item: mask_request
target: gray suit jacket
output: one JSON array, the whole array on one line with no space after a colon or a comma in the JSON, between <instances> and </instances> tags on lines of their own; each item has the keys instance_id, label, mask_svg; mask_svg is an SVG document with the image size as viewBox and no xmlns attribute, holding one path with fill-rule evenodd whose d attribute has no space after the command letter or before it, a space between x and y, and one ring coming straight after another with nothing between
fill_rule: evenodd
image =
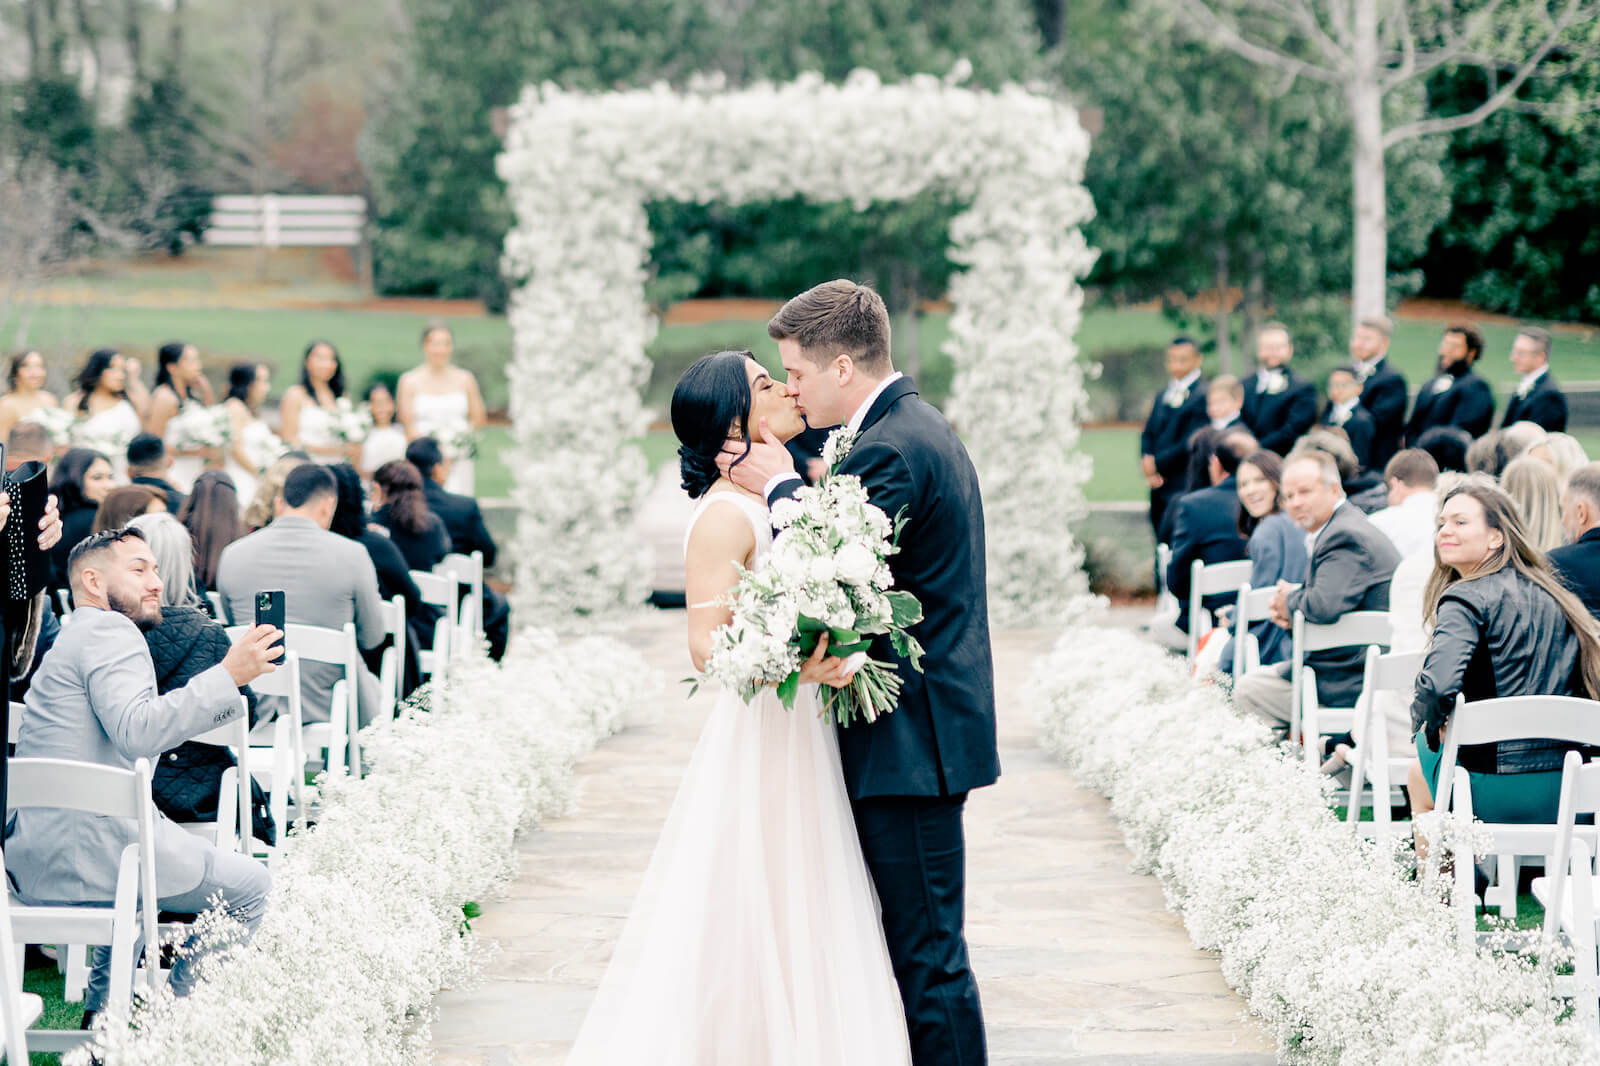
<instances>
[{"instance_id":1,"label":"gray suit jacket","mask_svg":"<svg viewBox=\"0 0 1600 1066\"><path fill-rule=\"evenodd\" d=\"M17 745L18 757L65 759L127 769L140 757L156 760L161 753L240 714L239 689L221 664L201 672L188 685L158 697L153 665L145 639L133 621L119 613L86 606L76 610L35 673L28 692ZM23 898L37 902L112 901L121 852L138 837L134 821L49 809L18 810L5 850L6 866ZM163 898L188 892L200 885L211 844L155 812L157 893Z\"/></svg>"},{"instance_id":2,"label":"gray suit jacket","mask_svg":"<svg viewBox=\"0 0 1600 1066\"><path fill-rule=\"evenodd\" d=\"M1351 611L1388 610L1390 581L1400 558L1392 542L1356 507L1347 500L1341 503L1317 538L1309 560L1306 583L1286 596L1288 612L1302 611L1309 623L1330 624ZM1305 663L1316 670L1319 702L1334 707L1351 707L1359 696L1365 657L1365 648L1338 648L1306 655Z\"/></svg>"},{"instance_id":3,"label":"gray suit jacket","mask_svg":"<svg viewBox=\"0 0 1600 1066\"><path fill-rule=\"evenodd\" d=\"M340 629L352 620L356 625L358 642L363 649L377 646L385 637L375 568L361 543L324 530L308 519L288 514L226 547L220 556L217 582L228 622L239 624L254 623L254 596L259 590L284 590L286 622ZM336 665L301 662L303 712L306 721L327 721L333 685L343 674ZM378 681L358 659L360 721L368 722L378 707ZM281 698L261 697L260 704L273 714L283 710Z\"/></svg>"}]
</instances>

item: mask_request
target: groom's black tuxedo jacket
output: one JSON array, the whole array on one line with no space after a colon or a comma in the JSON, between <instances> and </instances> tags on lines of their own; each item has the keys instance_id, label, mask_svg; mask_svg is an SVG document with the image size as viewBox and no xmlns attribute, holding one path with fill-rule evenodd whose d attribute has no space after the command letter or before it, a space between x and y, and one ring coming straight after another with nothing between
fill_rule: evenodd
<instances>
[{"instance_id":1,"label":"groom's black tuxedo jacket","mask_svg":"<svg viewBox=\"0 0 1600 1066\"><path fill-rule=\"evenodd\" d=\"M984 525L977 475L959 438L937 410L920 400L910 379L902 377L885 388L869 409L857 440L839 470L860 477L871 501L893 519L904 507L907 520L899 542L900 552L889 559L895 587L913 593L922 605L925 619L911 630L926 650L920 674L898 659L885 638L871 649L874 659L897 662L902 685L898 708L869 725L859 721L838 732L845 782L852 800L880 796L935 796L955 794L993 783L999 776L992 659L987 614ZM793 494L802 483L791 479L773 489L772 501Z\"/></svg>"}]
</instances>

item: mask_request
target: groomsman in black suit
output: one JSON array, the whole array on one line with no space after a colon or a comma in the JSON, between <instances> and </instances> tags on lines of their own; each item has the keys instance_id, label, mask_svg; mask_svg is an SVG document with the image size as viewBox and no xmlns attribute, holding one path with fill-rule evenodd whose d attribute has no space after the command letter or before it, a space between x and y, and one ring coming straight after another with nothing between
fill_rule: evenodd
<instances>
[{"instance_id":1,"label":"groomsman in black suit","mask_svg":"<svg viewBox=\"0 0 1600 1066\"><path fill-rule=\"evenodd\" d=\"M1186 489L1184 482L1188 460L1188 441L1193 432L1208 423L1207 391L1201 375L1202 356L1194 341L1179 335L1169 346L1166 353L1166 365L1170 380L1165 389L1156 395L1150 414L1141 434L1141 468L1150 490L1151 499L1150 514L1152 526L1159 540L1164 515L1170 503Z\"/></svg>"},{"instance_id":2,"label":"groomsman in black suit","mask_svg":"<svg viewBox=\"0 0 1600 1066\"><path fill-rule=\"evenodd\" d=\"M1530 326L1522 329L1515 338L1510 359L1521 380L1504 413L1502 427L1521 421L1535 422L1548 432L1565 432L1569 412L1566 398L1547 368L1552 343L1550 333L1542 328Z\"/></svg>"},{"instance_id":3,"label":"groomsman in black suit","mask_svg":"<svg viewBox=\"0 0 1600 1066\"><path fill-rule=\"evenodd\" d=\"M1329 402L1321 420L1322 425L1343 430L1362 470L1370 468L1372 447L1375 434L1375 422L1372 415L1360 402L1363 390L1359 371L1354 365L1341 365L1331 372L1328 385Z\"/></svg>"},{"instance_id":4,"label":"groomsman in black suit","mask_svg":"<svg viewBox=\"0 0 1600 1066\"><path fill-rule=\"evenodd\" d=\"M1417 441L1428 429L1442 425L1456 426L1475 438L1483 436L1492 426L1494 407L1493 393L1488 383L1473 372L1472 367L1483 351L1483 338L1474 326L1463 324L1451 324L1443 333L1438 351L1439 358L1437 374L1419 392L1406 431L1407 443Z\"/></svg>"},{"instance_id":5,"label":"groomsman in black suit","mask_svg":"<svg viewBox=\"0 0 1600 1066\"><path fill-rule=\"evenodd\" d=\"M1387 317L1376 316L1361 320L1352 334L1349 347L1353 363L1362 381L1361 406L1372 415L1374 432L1367 463L1373 468L1381 470L1400 448L1406 419L1408 391L1404 378L1387 363L1387 353L1394 326Z\"/></svg>"},{"instance_id":6,"label":"groomsman in black suit","mask_svg":"<svg viewBox=\"0 0 1600 1066\"><path fill-rule=\"evenodd\" d=\"M1284 456L1302 435L1315 424L1317 417L1317 399L1314 384L1295 375L1288 365L1294 352L1288 328L1281 323L1271 322L1260 327L1256 337L1259 371L1246 381L1242 418L1264 449Z\"/></svg>"}]
</instances>

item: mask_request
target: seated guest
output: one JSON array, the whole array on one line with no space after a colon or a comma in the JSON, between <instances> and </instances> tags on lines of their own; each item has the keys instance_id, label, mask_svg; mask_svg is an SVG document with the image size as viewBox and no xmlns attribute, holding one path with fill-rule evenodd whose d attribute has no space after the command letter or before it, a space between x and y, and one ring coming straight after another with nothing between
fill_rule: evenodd
<instances>
[{"instance_id":1,"label":"seated guest","mask_svg":"<svg viewBox=\"0 0 1600 1066\"><path fill-rule=\"evenodd\" d=\"M494 565L496 554L495 544L486 527L478 504L473 498L448 492L442 487L449 473L449 462L444 458L437 442L428 436L411 441L406 450L406 460L416 467L423 479L424 495L430 510L441 518L451 539L451 552L470 555L474 550L482 552L483 565L486 571ZM503 657L509 636L509 609L503 596L485 581L483 587L483 627L489 643L489 654L497 662Z\"/></svg>"},{"instance_id":2,"label":"seated guest","mask_svg":"<svg viewBox=\"0 0 1600 1066\"><path fill-rule=\"evenodd\" d=\"M1491 387L1471 369L1483 350L1483 338L1474 326L1453 323L1444 330L1438 351L1439 359L1436 375L1421 388L1406 428L1407 445L1414 445L1428 429L1441 425L1452 425L1464 430L1470 437L1477 438L1488 432L1493 421L1494 401Z\"/></svg>"},{"instance_id":3,"label":"seated guest","mask_svg":"<svg viewBox=\"0 0 1600 1066\"><path fill-rule=\"evenodd\" d=\"M73 546L92 533L99 505L116 485L110 460L99 452L82 448L73 448L66 452L57 464L48 489L58 499L64 535L52 551L53 578L52 589L68 589L68 557Z\"/></svg>"},{"instance_id":4,"label":"seated guest","mask_svg":"<svg viewBox=\"0 0 1600 1066\"><path fill-rule=\"evenodd\" d=\"M1316 427L1307 433L1296 446L1295 451L1315 450L1333 459L1340 475L1342 490L1351 504L1368 515L1387 506L1387 491L1378 472L1362 470L1346 435L1337 427Z\"/></svg>"},{"instance_id":5,"label":"seated guest","mask_svg":"<svg viewBox=\"0 0 1600 1066\"><path fill-rule=\"evenodd\" d=\"M1243 420L1263 448L1284 455L1317 420L1316 390L1311 382L1299 378L1288 366L1294 351L1288 327L1280 323L1271 321L1258 328L1256 339L1259 370L1246 384L1242 413Z\"/></svg>"},{"instance_id":6,"label":"seated guest","mask_svg":"<svg viewBox=\"0 0 1600 1066\"><path fill-rule=\"evenodd\" d=\"M1371 521L1392 543L1402 558L1421 550L1431 549L1434 537L1437 505L1435 486L1439 471L1432 457L1420 449L1408 448L1396 454L1384 471L1388 506L1370 515Z\"/></svg>"},{"instance_id":7,"label":"seated guest","mask_svg":"<svg viewBox=\"0 0 1600 1066\"><path fill-rule=\"evenodd\" d=\"M305 454L292 452L282 456L269 465L257 481L254 497L246 503L242 518L248 532L253 532L264 527L272 521L277 513L283 485L289 473L297 467L311 461Z\"/></svg>"},{"instance_id":8,"label":"seated guest","mask_svg":"<svg viewBox=\"0 0 1600 1066\"><path fill-rule=\"evenodd\" d=\"M1246 555L1246 543L1239 530L1240 503L1235 474L1243 457L1260 450L1254 438L1242 429L1224 433L1211 432L1212 445L1208 459L1210 487L1199 489L1180 498L1173 509L1172 557L1167 576L1168 587L1183 607L1178 618L1179 629L1188 632L1188 606L1192 564L1197 561L1210 564L1243 559ZM1228 593L1204 598L1203 605L1213 613L1234 599Z\"/></svg>"},{"instance_id":9,"label":"seated guest","mask_svg":"<svg viewBox=\"0 0 1600 1066\"><path fill-rule=\"evenodd\" d=\"M1282 460L1272 452L1257 451L1239 465L1236 477L1240 507L1238 531L1248 537L1247 552L1252 564L1250 583L1253 588L1275 587L1280 581L1299 584L1305 581L1307 565L1305 534L1281 508ZM1266 619L1251 624L1250 631L1256 639L1259 665L1272 665L1288 659L1291 651L1291 634ZM1219 666L1223 673L1232 673L1235 650L1231 641L1223 650Z\"/></svg>"},{"instance_id":10,"label":"seated guest","mask_svg":"<svg viewBox=\"0 0 1600 1066\"><path fill-rule=\"evenodd\" d=\"M242 622L253 618L256 593L263 590L283 590L286 621L338 630L354 621L359 648L370 649L382 643L385 633L375 570L365 548L328 531L337 507L337 485L333 474L323 465L305 463L289 472L279 499L278 516L265 527L223 548L218 567L218 582L227 622ZM337 664L301 662L303 714L307 722L327 722L333 686L344 674ZM377 678L358 661L357 705L362 726L375 714L378 706Z\"/></svg>"},{"instance_id":11,"label":"seated guest","mask_svg":"<svg viewBox=\"0 0 1600 1066\"><path fill-rule=\"evenodd\" d=\"M199 475L179 517L191 537L194 553L194 573L197 590L202 593L216 591L217 568L223 549L244 535L245 531L240 515L239 501L232 478L226 472L213 470Z\"/></svg>"},{"instance_id":12,"label":"seated guest","mask_svg":"<svg viewBox=\"0 0 1600 1066\"><path fill-rule=\"evenodd\" d=\"M372 519L386 531L411 570L430 572L452 549L452 541L442 519L430 509L424 490L422 476L414 465L405 460L387 462L375 472L373 480L375 509Z\"/></svg>"},{"instance_id":13,"label":"seated guest","mask_svg":"<svg viewBox=\"0 0 1600 1066\"><path fill-rule=\"evenodd\" d=\"M1567 426L1568 408L1566 398L1549 371L1548 365L1551 348L1551 334L1542 328L1530 326L1520 330L1514 341L1510 361L1521 378L1504 414L1502 428L1520 421L1534 422L1548 432L1563 432Z\"/></svg>"},{"instance_id":14,"label":"seated guest","mask_svg":"<svg viewBox=\"0 0 1600 1066\"><path fill-rule=\"evenodd\" d=\"M1566 543L1561 521L1559 480L1552 465L1525 453L1507 464L1501 478L1501 486L1516 506L1526 540L1541 552L1547 552Z\"/></svg>"},{"instance_id":15,"label":"seated guest","mask_svg":"<svg viewBox=\"0 0 1600 1066\"><path fill-rule=\"evenodd\" d=\"M1386 316L1376 316L1361 320L1351 335L1349 349L1352 363L1362 380L1361 406L1373 416L1375 432L1367 462L1368 467L1382 469L1401 446L1408 400L1408 389L1404 378L1387 363L1387 353L1394 325Z\"/></svg>"},{"instance_id":16,"label":"seated guest","mask_svg":"<svg viewBox=\"0 0 1600 1066\"><path fill-rule=\"evenodd\" d=\"M26 462L40 462L48 465L53 460L54 450L48 431L41 425L31 422L19 422L11 428L6 437L6 458L5 467L7 472L14 471Z\"/></svg>"},{"instance_id":17,"label":"seated guest","mask_svg":"<svg viewBox=\"0 0 1600 1066\"><path fill-rule=\"evenodd\" d=\"M1416 756L1407 783L1414 812L1432 810L1444 734L1460 695L1468 701L1524 695L1566 695L1600 699L1600 647L1594 620L1575 595L1553 577L1541 553L1526 538L1512 499L1486 479L1471 477L1446 492L1441 503L1436 568L1429 582L1426 605L1433 629L1412 704ZM1543 823L1555 821L1565 752L1576 746L1551 740L1520 739L1493 745L1462 746L1457 763L1470 773L1474 815L1488 822Z\"/></svg>"},{"instance_id":18,"label":"seated guest","mask_svg":"<svg viewBox=\"0 0 1600 1066\"><path fill-rule=\"evenodd\" d=\"M128 526L145 537L162 579L159 624L143 631L155 672L156 692L161 695L184 687L195 677L224 660L231 645L225 629L213 619L193 581L193 548L188 531L170 514L158 513L136 517ZM223 771L238 764L228 747L188 740L161 754L152 769L152 791L155 804L167 817L179 822L214 822ZM253 836L268 844L276 844L276 831L263 790L252 780ZM246 685L238 691L247 698L254 726L256 722L256 696Z\"/></svg>"},{"instance_id":19,"label":"seated guest","mask_svg":"<svg viewBox=\"0 0 1600 1066\"><path fill-rule=\"evenodd\" d=\"M1511 461L1525 454L1531 454L1548 461L1552 461L1547 445L1549 435L1533 423L1519 422L1500 430L1490 431L1471 443L1466 452L1466 471L1470 473L1483 473L1498 479Z\"/></svg>"},{"instance_id":20,"label":"seated guest","mask_svg":"<svg viewBox=\"0 0 1600 1066\"><path fill-rule=\"evenodd\" d=\"M147 486L158 490L163 496L166 511L174 515L179 514L186 496L166 480L173 463L165 448L162 438L150 433L141 433L133 438L127 449L127 469L131 484Z\"/></svg>"},{"instance_id":21,"label":"seated guest","mask_svg":"<svg viewBox=\"0 0 1600 1066\"><path fill-rule=\"evenodd\" d=\"M1362 383L1358 370L1353 366L1337 366L1330 374L1328 385L1329 404L1321 420L1322 425L1339 428L1344 431L1360 467L1365 470L1369 466L1375 426L1372 414L1361 405Z\"/></svg>"},{"instance_id":22,"label":"seated guest","mask_svg":"<svg viewBox=\"0 0 1600 1066\"><path fill-rule=\"evenodd\" d=\"M129 485L115 488L110 491L97 509L92 532L101 532L108 529L124 528L133 518L146 514L165 512L164 497L157 491L144 485Z\"/></svg>"},{"instance_id":23,"label":"seated guest","mask_svg":"<svg viewBox=\"0 0 1600 1066\"><path fill-rule=\"evenodd\" d=\"M1235 427L1243 428L1242 409L1245 392L1242 383L1230 375L1219 375L1210 382L1207 392L1207 412L1210 428L1220 433Z\"/></svg>"},{"instance_id":24,"label":"seated guest","mask_svg":"<svg viewBox=\"0 0 1600 1066\"><path fill-rule=\"evenodd\" d=\"M1580 468L1568 478L1562 496L1561 512L1563 530L1569 543L1548 552L1550 566L1564 584L1574 592L1596 618L1600 618L1600 463L1592 463Z\"/></svg>"},{"instance_id":25,"label":"seated guest","mask_svg":"<svg viewBox=\"0 0 1600 1066\"><path fill-rule=\"evenodd\" d=\"M93 535L70 552L68 572L77 609L38 671L28 695L16 751L17 757L62 759L127 769L239 714L239 689L271 670L280 632L269 626L256 627L215 665L166 695L158 695L152 660L141 631L159 625L162 584L153 554L138 531L115 530ZM28 904L112 903L121 855L135 836L131 822L54 809L16 810L5 845L6 866L19 897ZM159 813L155 825L157 895L161 909L181 913L205 912L216 901L251 933L264 915L270 879L261 863L187 832ZM110 947L96 946L86 1000L86 1022L105 1006L109 990ZM176 995L187 995L195 985L197 958L180 951L171 968L171 984Z\"/></svg>"},{"instance_id":26,"label":"seated guest","mask_svg":"<svg viewBox=\"0 0 1600 1066\"><path fill-rule=\"evenodd\" d=\"M1299 589L1281 580L1272 605L1272 622L1286 630L1292 629L1293 614L1300 611L1311 624L1330 624L1351 611L1387 610L1390 579L1399 558L1392 545L1364 514L1347 502L1340 487L1339 470L1330 456L1309 449L1296 451L1284 462L1283 487L1286 511L1306 535L1309 562L1305 584ZM1242 676L1234 692L1235 705L1279 728L1287 724L1291 711L1290 662L1253 669ZM1361 689L1365 648L1338 648L1306 654L1305 663L1316 670L1318 700L1330 707L1353 707Z\"/></svg>"},{"instance_id":27,"label":"seated guest","mask_svg":"<svg viewBox=\"0 0 1600 1066\"><path fill-rule=\"evenodd\" d=\"M338 503L330 528L331 532L361 544L368 554L376 572L380 598L386 602L397 595L403 598L408 635L407 647L400 650L405 654L405 675L402 679L402 699L420 684L419 655L422 649L431 648L434 626L443 613L442 609L424 602L420 590L410 575L411 567L401 551L380 526L369 521L365 510L360 473L350 464L339 464L329 468L338 482ZM370 670L380 670L382 651L389 644L385 642L363 653ZM401 465L410 468L415 478L415 469L401 461L384 466ZM419 483L415 493L421 507L421 492Z\"/></svg>"},{"instance_id":28,"label":"seated guest","mask_svg":"<svg viewBox=\"0 0 1600 1066\"><path fill-rule=\"evenodd\" d=\"M1558 477L1564 485L1571 474L1589 463L1589 459L1582 445L1571 435L1563 432L1547 434L1545 444L1551 460L1557 471Z\"/></svg>"},{"instance_id":29,"label":"seated guest","mask_svg":"<svg viewBox=\"0 0 1600 1066\"><path fill-rule=\"evenodd\" d=\"M1435 427L1424 433L1414 446L1421 450L1427 452L1435 461L1441 473L1461 473L1467 471L1467 453L1473 443L1472 437L1456 427Z\"/></svg>"}]
</instances>

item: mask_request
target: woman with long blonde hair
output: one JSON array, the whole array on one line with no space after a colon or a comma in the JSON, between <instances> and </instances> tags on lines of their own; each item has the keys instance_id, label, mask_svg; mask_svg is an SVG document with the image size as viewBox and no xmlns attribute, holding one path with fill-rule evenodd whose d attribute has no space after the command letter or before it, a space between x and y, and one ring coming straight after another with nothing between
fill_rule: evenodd
<instances>
[{"instance_id":1,"label":"woman with long blonde hair","mask_svg":"<svg viewBox=\"0 0 1600 1066\"><path fill-rule=\"evenodd\" d=\"M1501 485L1517 506L1529 542L1543 553L1565 544L1565 535L1561 524L1559 476L1551 462L1525 454L1513 460L1506 466L1501 476Z\"/></svg>"},{"instance_id":2,"label":"woman with long blonde hair","mask_svg":"<svg viewBox=\"0 0 1600 1066\"><path fill-rule=\"evenodd\" d=\"M1543 552L1532 543L1511 496L1486 477L1468 476L1446 492L1441 501L1435 545L1435 565L1423 596L1431 634L1411 709L1418 756L1407 781L1414 812L1432 810L1444 732L1459 695L1470 701L1522 695L1567 695L1600 699L1600 627L1581 602L1554 577ZM1458 762L1470 775L1475 813L1485 821L1521 823L1552 822L1556 816L1564 754L1575 745L1537 738L1461 747Z\"/></svg>"}]
</instances>

